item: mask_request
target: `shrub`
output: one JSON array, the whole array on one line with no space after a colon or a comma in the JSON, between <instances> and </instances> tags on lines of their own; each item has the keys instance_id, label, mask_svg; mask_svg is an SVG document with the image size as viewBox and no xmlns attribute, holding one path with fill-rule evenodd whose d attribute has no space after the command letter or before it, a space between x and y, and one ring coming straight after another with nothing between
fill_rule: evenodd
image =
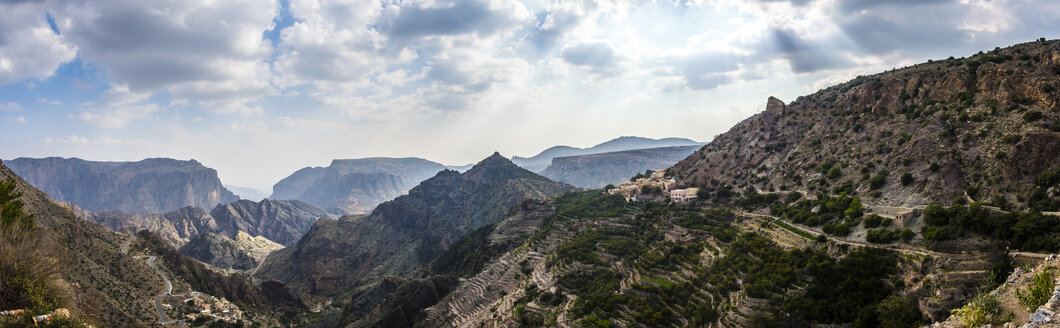
<instances>
[{"instance_id":1,"label":"shrub","mask_svg":"<svg viewBox=\"0 0 1060 328\"><path fill-rule=\"evenodd\" d=\"M837 178L842 175L841 174L841 170L837 167L833 167L828 171L827 176L827 178L831 180Z\"/></svg>"},{"instance_id":2,"label":"shrub","mask_svg":"<svg viewBox=\"0 0 1060 328\"><path fill-rule=\"evenodd\" d=\"M881 170L875 175L869 179L870 187L872 189L877 189L883 186L889 173L887 170Z\"/></svg>"},{"instance_id":3,"label":"shrub","mask_svg":"<svg viewBox=\"0 0 1060 328\"><path fill-rule=\"evenodd\" d=\"M1023 119L1026 122L1033 122L1041 119L1043 116L1042 112L1035 110L1024 112Z\"/></svg>"},{"instance_id":4,"label":"shrub","mask_svg":"<svg viewBox=\"0 0 1060 328\"><path fill-rule=\"evenodd\" d=\"M1022 289L1017 290L1015 294L1021 305L1025 306L1032 311L1045 304L1052 296L1054 287L1053 280L1053 276L1051 271L1047 269L1034 275L1032 284L1026 290Z\"/></svg>"},{"instance_id":5,"label":"shrub","mask_svg":"<svg viewBox=\"0 0 1060 328\"><path fill-rule=\"evenodd\" d=\"M921 315L914 299L895 296L893 295L877 304L876 309L879 323L879 327L889 328L902 327L915 327L920 326Z\"/></svg>"},{"instance_id":6,"label":"shrub","mask_svg":"<svg viewBox=\"0 0 1060 328\"><path fill-rule=\"evenodd\" d=\"M911 174L912 173L906 172L901 175L900 180L900 181L903 186L907 186L913 183L914 179Z\"/></svg>"},{"instance_id":7,"label":"shrub","mask_svg":"<svg viewBox=\"0 0 1060 328\"><path fill-rule=\"evenodd\" d=\"M910 241L915 237L915 233L910 229L908 228L904 228L899 233L900 237L903 241L908 243Z\"/></svg>"},{"instance_id":8,"label":"shrub","mask_svg":"<svg viewBox=\"0 0 1060 328\"><path fill-rule=\"evenodd\" d=\"M931 163L929 167L929 169L931 172L935 172L939 170L940 168L939 164L935 163Z\"/></svg>"},{"instance_id":9,"label":"shrub","mask_svg":"<svg viewBox=\"0 0 1060 328\"><path fill-rule=\"evenodd\" d=\"M963 307L951 311L951 314L958 317L968 327L978 327L990 323L994 323L1000 319L1000 314L1001 310L1000 303L996 296L986 293L980 294L969 303Z\"/></svg>"},{"instance_id":10,"label":"shrub","mask_svg":"<svg viewBox=\"0 0 1060 328\"><path fill-rule=\"evenodd\" d=\"M863 220L863 225L867 228L874 228L879 226L881 222L882 218L876 214L872 214L867 217Z\"/></svg>"},{"instance_id":11,"label":"shrub","mask_svg":"<svg viewBox=\"0 0 1060 328\"><path fill-rule=\"evenodd\" d=\"M1019 142L1021 139L1021 135L1017 134L1008 134L1002 137L1002 142L1010 144L1014 144Z\"/></svg>"},{"instance_id":12,"label":"shrub","mask_svg":"<svg viewBox=\"0 0 1060 328\"><path fill-rule=\"evenodd\" d=\"M894 230L884 229L872 229L867 232L866 236L866 240L871 243L889 243L894 241L898 239L898 232Z\"/></svg>"}]
</instances>

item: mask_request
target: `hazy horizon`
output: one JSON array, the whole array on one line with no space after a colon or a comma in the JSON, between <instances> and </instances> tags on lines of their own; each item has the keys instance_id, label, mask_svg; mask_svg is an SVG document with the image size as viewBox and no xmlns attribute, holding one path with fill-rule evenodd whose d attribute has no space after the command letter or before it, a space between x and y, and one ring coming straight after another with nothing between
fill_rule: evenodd
<instances>
[{"instance_id":1,"label":"hazy horizon","mask_svg":"<svg viewBox=\"0 0 1060 328\"><path fill-rule=\"evenodd\" d=\"M506 156L531 156L554 145L587 147L624 135L656 138L677 137L706 142L763 108L772 95L786 102L859 75L877 73L933 59L959 57L1041 38L1058 38L1060 3L1045 1L729 1L617 3L524 1L436 1L416 3L298 0L155 3L148 1L66 1L0 1L0 158L60 156L112 161L133 161L150 157L193 159L217 170L224 183L268 191L276 181L305 166L326 166L334 158L419 157L449 165L471 164L497 151Z\"/></svg>"}]
</instances>

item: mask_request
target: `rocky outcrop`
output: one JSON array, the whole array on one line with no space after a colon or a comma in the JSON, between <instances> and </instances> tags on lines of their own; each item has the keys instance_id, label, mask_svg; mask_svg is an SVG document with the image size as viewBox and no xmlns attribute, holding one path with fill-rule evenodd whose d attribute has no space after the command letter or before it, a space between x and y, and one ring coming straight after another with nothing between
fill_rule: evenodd
<instances>
[{"instance_id":1,"label":"rocky outcrop","mask_svg":"<svg viewBox=\"0 0 1060 328\"><path fill-rule=\"evenodd\" d=\"M542 198L573 189L574 187L552 181L521 168L498 154L494 154L463 174L449 170L443 171L412 189L408 194L380 205L368 216L347 216L336 221L321 220L293 247L282 251L268 259L258 274L259 278L283 280L296 291L324 296L334 296L349 290L375 282L386 275L401 275L426 264L468 232L492 223L504 217L512 205L526 198Z\"/></svg>"},{"instance_id":2,"label":"rocky outcrop","mask_svg":"<svg viewBox=\"0 0 1060 328\"><path fill-rule=\"evenodd\" d=\"M553 180L571 184L584 188L602 188L609 184L617 185L628 180L638 173L643 173L647 170L660 170L671 166L702 147L698 145L642 149L596 154L553 158L552 163L540 174Z\"/></svg>"},{"instance_id":3,"label":"rocky outcrop","mask_svg":"<svg viewBox=\"0 0 1060 328\"><path fill-rule=\"evenodd\" d=\"M20 158L6 162L14 172L58 201L70 202L90 211L100 211L113 210L136 214L157 213L176 210L188 206L211 208L215 205L239 200L237 196L222 186L215 170L206 167L194 160L183 161L165 158L153 158L135 162L100 162L71 158L48 157L39 159Z\"/></svg>"},{"instance_id":4,"label":"rocky outcrop","mask_svg":"<svg viewBox=\"0 0 1060 328\"><path fill-rule=\"evenodd\" d=\"M261 236L253 237L240 230L233 239L226 236L209 232L197 235L178 250L183 254L219 268L242 270L249 270L255 267L270 253L284 247Z\"/></svg>"},{"instance_id":5,"label":"rocky outcrop","mask_svg":"<svg viewBox=\"0 0 1060 328\"><path fill-rule=\"evenodd\" d=\"M392 199L403 194L420 182L445 169L441 164L418 158L366 158L362 159L336 159L327 167L309 167L299 170L275 184L271 198L300 200L329 209L336 208L350 214L360 214L369 212L378 204Z\"/></svg>"},{"instance_id":6,"label":"rocky outcrop","mask_svg":"<svg viewBox=\"0 0 1060 328\"><path fill-rule=\"evenodd\" d=\"M819 192L834 193L846 186L870 204L903 206L971 200L1027 208L1039 174L1057 168L1060 151L1060 119L1055 109L1060 99L1060 40L1031 42L967 57L930 62L855 79L800 98L787 105L771 96L764 111L740 123L673 167L682 185L715 189L727 184L743 191L751 185L759 190L796 190L811 194Z\"/></svg>"},{"instance_id":7,"label":"rocky outcrop","mask_svg":"<svg viewBox=\"0 0 1060 328\"><path fill-rule=\"evenodd\" d=\"M181 247L197 234L214 233L234 238L241 231L253 236L262 236L274 242L286 245L292 245L308 231L317 219L336 217L319 207L299 201L281 201L265 199L259 202L244 200L216 206L209 212L197 207L187 207L162 214L137 215L114 211L95 212L82 212L81 216L86 220L97 223L116 231L136 232L140 230L150 230L174 247Z\"/></svg>"},{"instance_id":8,"label":"rocky outcrop","mask_svg":"<svg viewBox=\"0 0 1060 328\"><path fill-rule=\"evenodd\" d=\"M534 172L541 173L552 163L554 158L576 156L641 149L669 147L684 146L702 146L704 143L699 143L689 139L679 138L671 138L655 139L640 137L628 136L624 136L587 148L578 148L566 146L555 146L547 149L532 157L526 158L516 156L512 158L512 162L521 167Z\"/></svg>"}]
</instances>

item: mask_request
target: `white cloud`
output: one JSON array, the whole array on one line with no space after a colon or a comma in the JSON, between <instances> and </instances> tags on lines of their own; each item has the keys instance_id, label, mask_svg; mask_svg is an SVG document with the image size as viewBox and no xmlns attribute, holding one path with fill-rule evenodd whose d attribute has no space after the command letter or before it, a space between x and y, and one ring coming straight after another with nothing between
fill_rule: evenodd
<instances>
[{"instance_id":1,"label":"white cloud","mask_svg":"<svg viewBox=\"0 0 1060 328\"><path fill-rule=\"evenodd\" d=\"M278 2L266 0L233 0L227 1L195 0L172 2L131 1L116 0L112 1L78 1L66 6L53 8L58 28L68 40L78 45L82 59L105 71L111 84L121 85L137 93L151 94L167 90L176 101L200 102L203 108L226 112L246 112L254 106L247 104L275 92L269 82L271 73L267 61L273 50L271 43L261 37L263 32L271 28L278 11Z\"/></svg>"},{"instance_id":2,"label":"white cloud","mask_svg":"<svg viewBox=\"0 0 1060 328\"><path fill-rule=\"evenodd\" d=\"M47 104L52 105L61 105L62 103L61 101L57 100L51 100L47 98L41 97L43 98L38 98L38 102Z\"/></svg>"},{"instance_id":3,"label":"white cloud","mask_svg":"<svg viewBox=\"0 0 1060 328\"><path fill-rule=\"evenodd\" d=\"M20 123L26 123L27 121L24 116L20 116L22 115L16 117L10 116L9 116L5 119L9 122L22 124Z\"/></svg>"},{"instance_id":4,"label":"white cloud","mask_svg":"<svg viewBox=\"0 0 1060 328\"><path fill-rule=\"evenodd\" d=\"M22 110L22 106L18 103L14 102L10 102L6 103L0 102L0 110L13 111L18 111Z\"/></svg>"},{"instance_id":5,"label":"white cloud","mask_svg":"<svg viewBox=\"0 0 1060 328\"><path fill-rule=\"evenodd\" d=\"M44 144L49 145L72 146L90 146L119 147L147 147L157 145L156 143L148 140L133 138L119 138L105 137L91 138L75 135L71 135L64 137L43 137Z\"/></svg>"},{"instance_id":6,"label":"white cloud","mask_svg":"<svg viewBox=\"0 0 1060 328\"><path fill-rule=\"evenodd\" d=\"M133 121L143 119L148 117L153 113L159 110L158 104L144 104L142 105L122 105L81 112L78 116L81 120L106 128L121 128Z\"/></svg>"},{"instance_id":7,"label":"white cloud","mask_svg":"<svg viewBox=\"0 0 1060 328\"><path fill-rule=\"evenodd\" d=\"M26 79L45 79L52 76L60 64L74 59L77 53L77 47L67 42L63 36L58 35L51 30L46 19L47 10L43 2L25 1L16 1L12 2L0 2L0 50L0 86Z\"/></svg>"}]
</instances>

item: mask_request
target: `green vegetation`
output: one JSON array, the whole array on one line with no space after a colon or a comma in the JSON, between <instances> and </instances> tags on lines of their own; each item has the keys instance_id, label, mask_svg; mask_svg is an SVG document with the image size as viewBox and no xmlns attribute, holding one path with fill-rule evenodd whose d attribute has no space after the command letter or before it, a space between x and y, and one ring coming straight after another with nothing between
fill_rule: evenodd
<instances>
[{"instance_id":1,"label":"green vegetation","mask_svg":"<svg viewBox=\"0 0 1060 328\"><path fill-rule=\"evenodd\" d=\"M1002 137L1002 142L1010 144L1014 144L1019 142L1021 139L1021 135L1017 134L1007 134Z\"/></svg>"},{"instance_id":2,"label":"green vegetation","mask_svg":"<svg viewBox=\"0 0 1060 328\"><path fill-rule=\"evenodd\" d=\"M890 243L898 239L900 234L898 230L882 229L872 229L867 231L866 240L871 243Z\"/></svg>"},{"instance_id":3,"label":"green vegetation","mask_svg":"<svg viewBox=\"0 0 1060 328\"><path fill-rule=\"evenodd\" d=\"M822 323L835 323L854 322L856 326L873 326L879 319L877 315L877 306L891 295L891 287L884 281L897 271L898 255L894 252L878 248L862 247L852 251L843 258L837 261L827 257L817 257L818 262L806 265L807 273L813 277L813 283L807 287L804 294L789 299L786 305L787 309L795 310L803 314L809 319Z\"/></svg>"},{"instance_id":4,"label":"green vegetation","mask_svg":"<svg viewBox=\"0 0 1060 328\"><path fill-rule=\"evenodd\" d=\"M58 279L59 272L58 261L49 254L47 247L42 246L42 241L32 217L24 212L24 206L14 180L0 181L0 260L0 308L5 310L22 309L26 310L26 315L0 318L0 327L34 327L31 316L49 313L70 303L69 290ZM62 318L48 322L41 327L81 327L86 324L77 318Z\"/></svg>"},{"instance_id":5,"label":"green vegetation","mask_svg":"<svg viewBox=\"0 0 1060 328\"><path fill-rule=\"evenodd\" d=\"M1022 117L1025 122L1032 122L1040 120L1043 116L1043 113L1039 111L1035 110L1032 110L1025 112Z\"/></svg>"},{"instance_id":6,"label":"green vegetation","mask_svg":"<svg viewBox=\"0 0 1060 328\"><path fill-rule=\"evenodd\" d=\"M836 197L832 197L819 193L816 200L803 199L791 205L776 203L770 206L770 210L773 215L786 218L797 224L805 224L811 226L822 226L822 231L829 234L840 236L845 236L856 226L860 223L860 219L863 215L864 208L858 198L844 195ZM816 208L817 212L812 211Z\"/></svg>"},{"instance_id":7,"label":"green vegetation","mask_svg":"<svg viewBox=\"0 0 1060 328\"><path fill-rule=\"evenodd\" d=\"M1026 306L1031 312L1043 305L1052 297L1054 287L1052 271L1048 268L1034 275L1032 284L1026 289L1022 289L1016 290L1015 294L1021 305Z\"/></svg>"},{"instance_id":8,"label":"green vegetation","mask_svg":"<svg viewBox=\"0 0 1060 328\"><path fill-rule=\"evenodd\" d=\"M561 217L575 219L579 218L602 217L616 217L626 213L626 202L622 196L603 193L597 190L586 190L588 191L571 192L559 197L555 201L555 205L557 209L557 215Z\"/></svg>"},{"instance_id":9,"label":"green vegetation","mask_svg":"<svg viewBox=\"0 0 1060 328\"><path fill-rule=\"evenodd\" d=\"M872 176L869 180L870 188L873 189L878 189L886 183L886 179L889 173L887 170L880 170L876 175Z\"/></svg>"},{"instance_id":10,"label":"green vegetation","mask_svg":"<svg viewBox=\"0 0 1060 328\"><path fill-rule=\"evenodd\" d=\"M1005 213L995 212L983 207L981 203L975 202L968 206L960 205L954 205L947 208L939 205L932 205L925 208L923 214L926 225L922 228L921 232L926 241L940 241L958 238L962 236L967 232L973 232L1000 240L1008 241L1011 248L1032 251L1042 251L1055 252L1060 251L1060 217L1043 214L1035 211L1029 212L1014 211Z\"/></svg>"},{"instance_id":11,"label":"green vegetation","mask_svg":"<svg viewBox=\"0 0 1060 328\"><path fill-rule=\"evenodd\" d=\"M914 299L907 297L890 296L876 305L876 312L878 319L879 327L890 328L917 327L923 324L921 316Z\"/></svg>"},{"instance_id":12,"label":"green vegetation","mask_svg":"<svg viewBox=\"0 0 1060 328\"><path fill-rule=\"evenodd\" d=\"M952 310L951 314L958 317L968 327L979 327L986 324L990 324L1001 323L1005 321L1001 313L1000 303L995 295L987 293L981 293L966 305L960 308Z\"/></svg>"},{"instance_id":13,"label":"green vegetation","mask_svg":"<svg viewBox=\"0 0 1060 328\"><path fill-rule=\"evenodd\" d=\"M908 242L915 238L915 232L908 228L903 228L899 233L900 237L904 242Z\"/></svg>"},{"instance_id":14,"label":"green vegetation","mask_svg":"<svg viewBox=\"0 0 1060 328\"><path fill-rule=\"evenodd\" d=\"M1048 197L1047 192L1050 188L1060 187L1060 167L1040 173L1035 180L1035 189L1028 198L1027 205L1032 209L1039 211L1055 211L1060 210L1060 200Z\"/></svg>"},{"instance_id":15,"label":"green vegetation","mask_svg":"<svg viewBox=\"0 0 1060 328\"><path fill-rule=\"evenodd\" d=\"M906 172L901 175L900 179L901 185L906 186L911 184L915 181L911 173Z\"/></svg>"},{"instance_id":16,"label":"green vegetation","mask_svg":"<svg viewBox=\"0 0 1060 328\"><path fill-rule=\"evenodd\" d=\"M780 220L775 220L771 222L804 238L811 240L818 240L815 236L801 229L792 226Z\"/></svg>"}]
</instances>

